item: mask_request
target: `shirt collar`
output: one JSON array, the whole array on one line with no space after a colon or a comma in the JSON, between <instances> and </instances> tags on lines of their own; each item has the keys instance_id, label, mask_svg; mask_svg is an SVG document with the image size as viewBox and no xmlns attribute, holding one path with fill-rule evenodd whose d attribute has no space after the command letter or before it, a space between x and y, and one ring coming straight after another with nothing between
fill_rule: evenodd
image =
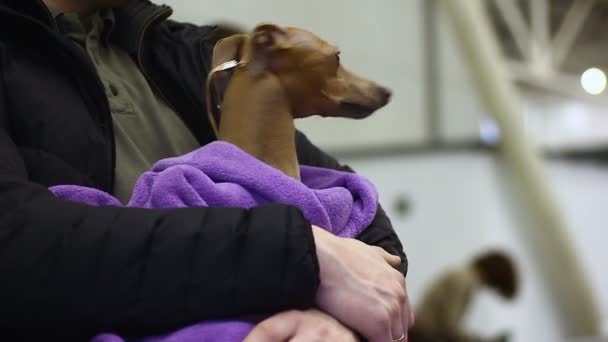
<instances>
[{"instance_id":1,"label":"shirt collar","mask_svg":"<svg viewBox=\"0 0 608 342\"><path fill-rule=\"evenodd\" d=\"M78 16L74 13L65 13L59 9L49 4L46 4L51 14L64 34L80 33L84 33L86 34ZM110 8L103 9L92 15L93 26L98 25L97 29L100 33L100 39L105 43L107 43L115 24L115 18L113 10Z\"/></svg>"}]
</instances>

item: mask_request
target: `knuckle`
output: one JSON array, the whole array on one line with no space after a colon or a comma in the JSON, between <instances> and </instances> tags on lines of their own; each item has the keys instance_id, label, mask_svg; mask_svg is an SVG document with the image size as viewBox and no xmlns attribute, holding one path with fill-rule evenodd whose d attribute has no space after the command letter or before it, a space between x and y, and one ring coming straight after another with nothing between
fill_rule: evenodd
<instances>
[{"instance_id":1,"label":"knuckle","mask_svg":"<svg viewBox=\"0 0 608 342\"><path fill-rule=\"evenodd\" d=\"M399 303L404 303L407 299L407 294L405 288L402 286L397 286L395 290L394 289L394 294Z\"/></svg>"},{"instance_id":2,"label":"knuckle","mask_svg":"<svg viewBox=\"0 0 608 342\"><path fill-rule=\"evenodd\" d=\"M276 316L274 316L283 320L299 321L303 316L304 313L302 311L293 309L294 310L291 310L285 311Z\"/></svg>"},{"instance_id":3,"label":"knuckle","mask_svg":"<svg viewBox=\"0 0 608 342\"><path fill-rule=\"evenodd\" d=\"M373 322L375 327L377 327L377 329L383 329L388 326L390 326L391 319L391 315L390 308L386 305L384 306L379 306L380 308L375 311L371 317L371 321Z\"/></svg>"},{"instance_id":4,"label":"knuckle","mask_svg":"<svg viewBox=\"0 0 608 342\"><path fill-rule=\"evenodd\" d=\"M377 258L381 258L380 249L379 247L375 246L365 246L366 248L367 253L371 254L375 257Z\"/></svg>"},{"instance_id":5,"label":"knuckle","mask_svg":"<svg viewBox=\"0 0 608 342\"><path fill-rule=\"evenodd\" d=\"M258 336L267 339L272 337L276 333L275 332L271 324L266 321L262 321L264 322L259 323L254 329Z\"/></svg>"},{"instance_id":6,"label":"knuckle","mask_svg":"<svg viewBox=\"0 0 608 342\"><path fill-rule=\"evenodd\" d=\"M307 340L312 342L315 341L333 341L333 336L336 336L335 331L334 333L330 327L324 326L321 325L316 327L308 332L306 336Z\"/></svg>"},{"instance_id":7,"label":"knuckle","mask_svg":"<svg viewBox=\"0 0 608 342\"><path fill-rule=\"evenodd\" d=\"M337 341L352 342L356 342L357 340L354 334L355 333L353 333L349 331L345 331L342 333L334 339L331 341Z\"/></svg>"},{"instance_id":8,"label":"knuckle","mask_svg":"<svg viewBox=\"0 0 608 342\"><path fill-rule=\"evenodd\" d=\"M398 315L400 315L401 310L401 306L399 302L395 300L392 300L388 306L388 309L389 317L393 318L394 317Z\"/></svg>"},{"instance_id":9,"label":"knuckle","mask_svg":"<svg viewBox=\"0 0 608 342\"><path fill-rule=\"evenodd\" d=\"M274 338L281 333L277 329L277 324L281 324L287 321L299 321L302 312L298 310L290 310L278 314L257 324L255 328L256 332L261 336L268 338Z\"/></svg>"},{"instance_id":10,"label":"knuckle","mask_svg":"<svg viewBox=\"0 0 608 342\"><path fill-rule=\"evenodd\" d=\"M405 278L403 274L399 271L393 268L390 269L393 278L397 280L398 282L403 283L403 286L405 286Z\"/></svg>"},{"instance_id":11,"label":"knuckle","mask_svg":"<svg viewBox=\"0 0 608 342\"><path fill-rule=\"evenodd\" d=\"M377 253L384 254L384 249L380 248L382 247L374 246L370 246L374 249L373 250L377 252Z\"/></svg>"},{"instance_id":12,"label":"knuckle","mask_svg":"<svg viewBox=\"0 0 608 342\"><path fill-rule=\"evenodd\" d=\"M316 330L316 335L320 340L324 340L331 335L332 330L329 326L325 325L320 325Z\"/></svg>"},{"instance_id":13,"label":"knuckle","mask_svg":"<svg viewBox=\"0 0 608 342\"><path fill-rule=\"evenodd\" d=\"M293 309L284 312L284 315L289 316L298 316L304 313L302 312L304 311Z\"/></svg>"},{"instance_id":14,"label":"knuckle","mask_svg":"<svg viewBox=\"0 0 608 342\"><path fill-rule=\"evenodd\" d=\"M346 342L348 341L352 341L352 335L349 335L348 332L343 331L339 331L334 333L329 336L326 337L325 341L342 341Z\"/></svg>"}]
</instances>

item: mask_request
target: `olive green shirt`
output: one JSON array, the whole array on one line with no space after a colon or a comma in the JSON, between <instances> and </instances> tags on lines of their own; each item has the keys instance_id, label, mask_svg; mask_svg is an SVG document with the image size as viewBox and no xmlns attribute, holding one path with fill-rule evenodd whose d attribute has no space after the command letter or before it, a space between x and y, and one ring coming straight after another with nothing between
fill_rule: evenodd
<instances>
[{"instance_id":1,"label":"olive green shirt","mask_svg":"<svg viewBox=\"0 0 608 342\"><path fill-rule=\"evenodd\" d=\"M132 58L124 51L112 45L106 38L113 28L114 18L112 10L101 11L91 17L88 31L76 14L63 13L49 7L60 29L78 45L84 49L93 63L104 86L112 114L116 151L116 161L114 195L124 203L128 202L137 178L160 159L180 155L194 150L200 145L193 135L173 109L156 94Z\"/></svg>"}]
</instances>

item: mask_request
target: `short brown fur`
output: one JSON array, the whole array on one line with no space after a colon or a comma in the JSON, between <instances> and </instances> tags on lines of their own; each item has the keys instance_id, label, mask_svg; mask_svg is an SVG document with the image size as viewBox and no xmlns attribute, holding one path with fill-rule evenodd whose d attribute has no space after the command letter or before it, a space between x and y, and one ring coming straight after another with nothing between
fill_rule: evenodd
<instances>
[{"instance_id":1,"label":"short brown fur","mask_svg":"<svg viewBox=\"0 0 608 342\"><path fill-rule=\"evenodd\" d=\"M294 178L299 179L299 168L296 153L294 119L317 115L360 119L368 116L388 103L391 95L389 90L348 71L340 62L338 49L310 32L292 27L281 27L271 24L260 24L249 34L240 34L219 41L214 48L213 67L232 60L245 62L246 66L235 70L229 82L223 99L218 139L234 144L255 157Z\"/></svg>"}]
</instances>

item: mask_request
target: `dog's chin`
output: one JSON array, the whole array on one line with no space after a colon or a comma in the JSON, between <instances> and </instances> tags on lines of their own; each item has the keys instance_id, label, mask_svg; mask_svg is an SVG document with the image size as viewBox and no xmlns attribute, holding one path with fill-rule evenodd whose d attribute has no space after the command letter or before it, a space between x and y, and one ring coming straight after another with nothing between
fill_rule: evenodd
<instances>
[{"instance_id":1,"label":"dog's chin","mask_svg":"<svg viewBox=\"0 0 608 342\"><path fill-rule=\"evenodd\" d=\"M372 106L358 103L346 102L341 102L339 105L340 116L355 119L363 119L368 117L384 106Z\"/></svg>"},{"instance_id":2,"label":"dog's chin","mask_svg":"<svg viewBox=\"0 0 608 342\"><path fill-rule=\"evenodd\" d=\"M362 119L366 118L370 116L378 110L385 106L384 105L374 106L351 102L340 102L328 108L327 107L321 111L315 111L314 114L302 115L294 115L294 119L303 118L311 116L319 116L325 118L337 118Z\"/></svg>"}]
</instances>

